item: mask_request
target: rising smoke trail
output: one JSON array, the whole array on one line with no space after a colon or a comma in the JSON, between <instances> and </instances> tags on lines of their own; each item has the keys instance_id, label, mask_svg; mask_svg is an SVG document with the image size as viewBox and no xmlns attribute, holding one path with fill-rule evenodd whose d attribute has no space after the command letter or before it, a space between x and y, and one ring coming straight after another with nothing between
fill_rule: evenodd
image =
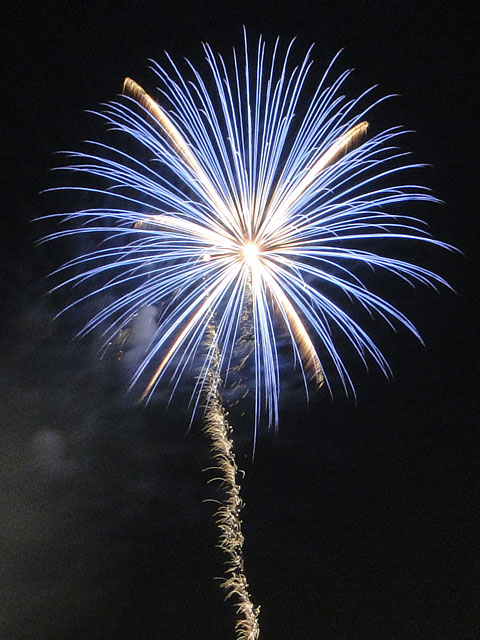
<instances>
[{"instance_id":1,"label":"rising smoke trail","mask_svg":"<svg viewBox=\"0 0 480 640\"><path fill-rule=\"evenodd\" d=\"M220 531L219 540L219 547L227 557L225 575L221 586L226 592L226 598L236 599L237 620L235 627L238 640L256 640L259 635L259 615L260 607L253 605L248 589L248 584L244 568L242 523L240 516L244 504L240 494L240 486L238 480L239 471L236 463L232 438L233 429L228 420L227 413L223 404L221 393L222 381L220 373L221 357L216 341L215 327L212 319L207 328L206 335L206 343L213 352L210 365L205 373L204 388L206 403L204 430L211 440L211 450L215 465L214 469L220 473L220 477L214 478L220 482L224 493L224 498L215 514L216 522Z\"/></svg>"}]
</instances>

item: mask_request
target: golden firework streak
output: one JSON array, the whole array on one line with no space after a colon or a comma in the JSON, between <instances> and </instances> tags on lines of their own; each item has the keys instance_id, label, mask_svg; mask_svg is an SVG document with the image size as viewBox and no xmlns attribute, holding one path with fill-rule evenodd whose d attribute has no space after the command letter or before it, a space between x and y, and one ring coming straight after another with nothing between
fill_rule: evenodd
<instances>
[{"instance_id":1,"label":"golden firework streak","mask_svg":"<svg viewBox=\"0 0 480 640\"><path fill-rule=\"evenodd\" d=\"M285 218L291 209L305 192L314 182L322 171L336 162L359 138L365 134L368 129L369 125L368 121L362 121L347 131L327 149L313 165L299 182L287 193L283 199L278 202L276 194L272 197L269 207L265 215L260 229L258 234L261 238L267 230L270 235L283 225ZM275 224L271 223L275 220Z\"/></svg>"},{"instance_id":2,"label":"golden firework streak","mask_svg":"<svg viewBox=\"0 0 480 640\"><path fill-rule=\"evenodd\" d=\"M196 180L202 185L214 208L220 215L220 219L224 219L225 225L230 236L234 230L241 238L242 232L237 219L232 213L234 209L233 204L229 207L219 195L217 190L191 150L183 136L167 114L153 98L135 81L127 77L123 84L123 92L133 98L150 113L156 122L160 125L173 147L193 173ZM219 233L223 235L219 228Z\"/></svg>"},{"instance_id":3,"label":"golden firework streak","mask_svg":"<svg viewBox=\"0 0 480 640\"><path fill-rule=\"evenodd\" d=\"M259 606L255 607L251 601L244 569L243 550L244 537L242 533L240 514L244 504L240 494L240 487L237 481L239 471L236 463L231 436L232 428L228 421L220 392L222 381L220 374L220 353L216 343L216 334L213 321L209 322L206 334L207 346L214 349L210 365L205 374L204 392L206 399L206 406L204 430L210 437L212 454L216 464L215 468L222 475L218 478L224 487L225 497L215 515L220 534L219 548L227 555L227 566L224 579L221 585L226 592L226 599L234 597L237 601L235 606L237 614L236 629L237 640L256 640L259 635Z\"/></svg>"},{"instance_id":4,"label":"golden firework streak","mask_svg":"<svg viewBox=\"0 0 480 640\"><path fill-rule=\"evenodd\" d=\"M348 149L358 138L366 133L369 125L368 121L362 121L350 129L328 148L300 181L296 187L291 191L281 205L282 210L288 211L291 207L305 191L317 178L321 171L334 163L341 155L345 153Z\"/></svg>"}]
</instances>

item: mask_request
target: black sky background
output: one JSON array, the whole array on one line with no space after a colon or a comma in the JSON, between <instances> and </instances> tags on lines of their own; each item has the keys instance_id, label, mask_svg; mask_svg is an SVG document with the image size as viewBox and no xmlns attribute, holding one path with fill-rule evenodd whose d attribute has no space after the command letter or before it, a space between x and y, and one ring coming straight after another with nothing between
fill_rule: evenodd
<instances>
[{"instance_id":1,"label":"black sky background","mask_svg":"<svg viewBox=\"0 0 480 640\"><path fill-rule=\"evenodd\" d=\"M435 236L458 247L465 256L432 251L429 264L449 280L457 292L395 289L393 301L412 317L425 340L425 348L402 331L397 335L373 327L394 370L393 381L355 368L358 402L319 392L307 406L301 393L287 393L282 403L279 435L262 434L252 463L250 427L235 409L239 463L247 471L243 489L246 565L254 601L262 604L261 638L478 638L478 552L475 516L478 509L478 268L478 105L473 105L478 88L477 16L472 3L400 2L158 2L19 2L3 4L3 194L0 437L0 636L1 640L233 638L233 614L212 577L220 575L222 559L216 550L211 504L201 502L216 492L205 484L209 450L197 421L187 435L188 413L182 393L168 410L160 400L143 410L123 395L125 381L117 362L96 356L94 340L71 342L81 317L52 321L62 300L47 295L46 274L67 256L52 245L33 247L45 229L31 219L50 212L48 196L38 193L56 183L49 169L57 164L56 151L81 148L81 141L102 131L86 111L117 95L126 74L153 90L155 83L147 58L161 59L162 51L201 62L201 40L228 55L232 45L241 43L243 24L252 38L298 37L299 51L314 43L318 75L339 49L344 48L340 68L355 66L352 94L378 82L381 92L401 95L379 111L379 127L400 123L418 132L405 143L419 160L433 165L420 176L446 204L419 210Z\"/></svg>"}]
</instances>

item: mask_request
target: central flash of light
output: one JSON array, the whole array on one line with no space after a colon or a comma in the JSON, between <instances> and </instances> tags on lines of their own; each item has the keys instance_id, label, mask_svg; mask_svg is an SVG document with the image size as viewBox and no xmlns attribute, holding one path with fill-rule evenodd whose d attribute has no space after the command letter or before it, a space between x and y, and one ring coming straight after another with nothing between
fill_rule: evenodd
<instances>
[{"instance_id":1,"label":"central flash of light","mask_svg":"<svg viewBox=\"0 0 480 640\"><path fill-rule=\"evenodd\" d=\"M259 255L259 250L258 246L254 243L248 243L243 246L242 250L245 261L252 266L257 260Z\"/></svg>"}]
</instances>

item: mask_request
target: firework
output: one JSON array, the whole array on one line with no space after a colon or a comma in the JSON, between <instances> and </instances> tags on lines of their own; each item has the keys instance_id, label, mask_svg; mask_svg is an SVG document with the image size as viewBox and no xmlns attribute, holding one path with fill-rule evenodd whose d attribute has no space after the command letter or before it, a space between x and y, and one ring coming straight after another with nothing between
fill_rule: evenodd
<instances>
[{"instance_id":1,"label":"firework","mask_svg":"<svg viewBox=\"0 0 480 640\"><path fill-rule=\"evenodd\" d=\"M389 272L407 281L431 285L447 283L427 268L381 253L394 240L448 246L430 237L422 223L403 211L410 202L436 202L427 189L411 183L405 176L418 166L396 147L405 130L397 126L368 136L368 113L386 98L371 99L373 88L351 101L340 94L350 71L335 75L331 64L309 101L303 89L312 66L311 49L296 67L291 64L293 42L283 52L278 41L269 51L261 38L253 56L245 37L244 51L234 53L230 63L204 44L207 71L203 74L188 61L186 75L168 57L168 68L152 63L161 85L156 101L131 79L125 80L123 97L107 105L100 115L108 125L138 145L134 154L112 145L92 143L92 153L71 153L70 171L89 175L85 187L75 187L104 199L101 207L85 209L65 216L76 225L49 236L54 238L83 233L103 236L98 247L63 266L64 285L94 280L91 291L80 299L113 292L113 297L82 329L83 334L102 326L107 343L128 326L135 314L145 306L156 305L160 315L158 328L132 380L132 386L144 380L143 398L148 400L161 380L172 380L175 387L197 357L212 313L216 319L216 340L205 355L195 392L199 395L218 349L220 375L225 376L233 362L244 305L250 304L256 396L255 405L256 425L264 411L270 425L277 425L281 383L279 371L279 334L289 338L293 358L307 389L310 378L318 385L328 381L325 371L335 368L347 392L355 389L334 335L340 331L365 364L371 358L388 375L388 362L367 331L348 312L353 301L393 326L402 325L419 338L413 323L392 304L368 288L360 278L361 266Z\"/></svg>"},{"instance_id":2,"label":"firework","mask_svg":"<svg viewBox=\"0 0 480 640\"><path fill-rule=\"evenodd\" d=\"M100 115L114 131L129 139L121 146L92 143L92 153L69 153L73 163L67 168L83 176L84 186L72 187L99 199L101 206L73 212L65 217L75 225L50 235L50 239L79 234L93 234L99 245L62 266L63 285L92 284L92 288L69 307L97 296L106 301L79 333L84 334L102 327L106 345L114 344L121 353L134 316L146 307L155 306L159 313L158 327L131 382L132 387L145 378L142 398L148 401L161 381L172 381L174 391L183 375L193 368L195 406L204 401L204 427L211 440L211 451L223 494L216 516L220 546L227 558L222 588L236 603L238 640L255 640L259 633L259 607L253 606L244 569L240 487L230 425L222 402L221 387L229 372L238 371L252 352L255 375L255 432L264 411L270 425L277 426L280 389L280 349L286 337L308 393L309 378L318 386L328 381L326 371L333 366L347 392L355 390L335 336L343 335L366 365L370 358L388 375L388 363L371 336L348 312L352 301L393 326L402 325L419 338L413 323L389 302L368 288L360 276L362 271L389 272L410 283L447 284L440 276L421 266L383 253L393 243L416 242L450 248L429 236L423 224L403 211L409 203L437 201L426 188L410 183L407 172L419 168L396 145L405 131L398 126L368 136L368 113L386 98L371 99L372 89L351 101L340 94L350 72L334 75L331 63L309 101L303 93L312 66L311 49L296 67L291 64L293 42L283 52L278 41L269 52L261 38L252 56L245 36L243 53L234 52L230 65L205 44L206 75L187 62L187 76L168 58L169 69L152 64L162 85L156 101L129 77L125 80L122 98L107 105Z\"/></svg>"}]
</instances>

